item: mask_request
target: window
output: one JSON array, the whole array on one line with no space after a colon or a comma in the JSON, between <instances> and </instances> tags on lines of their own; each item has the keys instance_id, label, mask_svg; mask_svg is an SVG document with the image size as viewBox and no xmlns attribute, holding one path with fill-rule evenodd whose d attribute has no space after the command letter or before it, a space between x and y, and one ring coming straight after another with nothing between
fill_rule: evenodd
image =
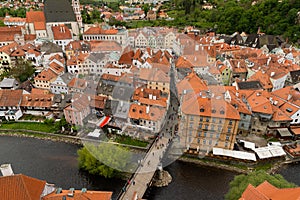
<instances>
[{"instance_id":1,"label":"window","mask_svg":"<svg viewBox=\"0 0 300 200\"><path fill-rule=\"evenodd\" d=\"M208 130L208 124L206 124L205 127L206 130Z\"/></svg>"},{"instance_id":2,"label":"window","mask_svg":"<svg viewBox=\"0 0 300 200\"><path fill-rule=\"evenodd\" d=\"M225 147L228 147L228 142L225 142Z\"/></svg>"},{"instance_id":3,"label":"window","mask_svg":"<svg viewBox=\"0 0 300 200\"><path fill-rule=\"evenodd\" d=\"M193 121L194 120L194 116L190 116L190 121Z\"/></svg>"},{"instance_id":4,"label":"window","mask_svg":"<svg viewBox=\"0 0 300 200\"><path fill-rule=\"evenodd\" d=\"M213 129L215 128L213 124L211 126L211 130L215 130Z\"/></svg>"},{"instance_id":5,"label":"window","mask_svg":"<svg viewBox=\"0 0 300 200\"><path fill-rule=\"evenodd\" d=\"M203 117L200 117L200 121L202 122L203 121Z\"/></svg>"},{"instance_id":6,"label":"window","mask_svg":"<svg viewBox=\"0 0 300 200\"><path fill-rule=\"evenodd\" d=\"M226 135L226 139L228 142L229 138L229 135Z\"/></svg>"},{"instance_id":7,"label":"window","mask_svg":"<svg viewBox=\"0 0 300 200\"><path fill-rule=\"evenodd\" d=\"M205 146L206 142L206 139L203 139L203 143Z\"/></svg>"},{"instance_id":8,"label":"window","mask_svg":"<svg viewBox=\"0 0 300 200\"><path fill-rule=\"evenodd\" d=\"M229 123L229 125L232 125L232 120L230 120Z\"/></svg>"},{"instance_id":9,"label":"window","mask_svg":"<svg viewBox=\"0 0 300 200\"><path fill-rule=\"evenodd\" d=\"M208 136L207 135L207 132L204 132L204 137Z\"/></svg>"},{"instance_id":10,"label":"window","mask_svg":"<svg viewBox=\"0 0 300 200\"><path fill-rule=\"evenodd\" d=\"M190 122L189 127L192 128L193 126L193 122Z\"/></svg>"},{"instance_id":11,"label":"window","mask_svg":"<svg viewBox=\"0 0 300 200\"><path fill-rule=\"evenodd\" d=\"M211 120L208 118L206 118L206 122L209 122Z\"/></svg>"},{"instance_id":12,"label":"window","mask_svg":"<svg viewBox=\"0 0 300 200\"><path fill-rule=\"evenodd\" d=\"M199 123L199 127L197 128L202 129L202 123Z\"/></svg>"},{"instance_id":13,"label":"window","mask_svg":"<svg viewBox=\"0 0 300 200\"><path fill-rule=\"evenodd\" d=\"M231 128L228 128L228 131L226 132L231 133Z\"/></svg>"},{"instance_id":14,"label":"window","mask_svg":"<svg viewBox=\"0 0 300 200\"><path fill-rule=\"evenodd\" d=\"M198 145L200 143L200 139L198 137L197 143L198 141Z\"/></svg>"},{"instance_id":15,"label":"window","mask_svg":"<svg viewBox=\"0 0 300 200\"><path fill-rule=\"evenodd\" d=\"M213 133L210 133L210 138L213 138Z\"/></svg>"},{"instance_id":16,"label":"window","mask_svg":"<svg viewBox=\"0 0 300 200\"><path fill-rule=\"evenodd\" d=\"M220 137L220 133L217 133L216 138L218 139Z\"/></svg>"},{"instance_id":17,"label":"window","mask_svg":"<svg viewBox=\"0 0 300 200\"><path fill-rule=\"evenodd\" d=\"M189 133L190 136L192 136L192 130L190 130Z\"/></svg>"}]
</instances>

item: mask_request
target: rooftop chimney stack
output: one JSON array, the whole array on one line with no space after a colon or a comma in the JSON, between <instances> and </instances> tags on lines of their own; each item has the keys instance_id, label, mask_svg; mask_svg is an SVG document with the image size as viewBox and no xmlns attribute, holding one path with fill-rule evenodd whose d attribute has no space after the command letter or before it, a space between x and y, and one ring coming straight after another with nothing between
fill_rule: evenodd
<instances>
[{"instance_id":1,"label":"rooftop chimney stack","mask_svg":"<svg viewBox=\"0 0 300 200\"><path fill-rule=\"evenodd\" d=\"M3 176L10 176L14 175L14 173L12 169L11 164L2 164L0 167L1 172Z\"/></svg>"}]
</instances>

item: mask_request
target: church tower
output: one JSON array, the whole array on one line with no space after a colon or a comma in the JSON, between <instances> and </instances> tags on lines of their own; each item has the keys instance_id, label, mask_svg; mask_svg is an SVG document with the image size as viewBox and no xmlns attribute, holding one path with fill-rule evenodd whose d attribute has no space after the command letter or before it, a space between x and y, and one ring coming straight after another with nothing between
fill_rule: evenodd
<instances>
[{"instance_id":1,"label":"church tower","mask_svg":"<svg viewBox=\"0 0 300 200\"><path fill-rule=\"evenodd\" d=\"M72 0L72 5L74 13L76 17L76 21L78 22L79 28L81 31L82 33L83 29L83 26L81 13L80 8L80 4L79 0Z\"/></svg>"}]
</instances>

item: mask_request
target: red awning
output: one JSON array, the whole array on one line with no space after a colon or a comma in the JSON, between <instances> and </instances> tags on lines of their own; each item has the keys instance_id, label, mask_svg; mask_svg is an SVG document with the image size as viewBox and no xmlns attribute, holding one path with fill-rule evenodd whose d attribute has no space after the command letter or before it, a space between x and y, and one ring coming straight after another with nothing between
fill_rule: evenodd
<instances>
[{"instance_id":1,"label":"red awning","mask_svg":"<svg viewBox=\"0 0 300 200\"><path fill-rule=\"evenodd\" d=\"M107 116L106 116L102 118L100 124L100 128L101 128L108 124L111 119L111 117Z\"/></svg>"}]
</instances>

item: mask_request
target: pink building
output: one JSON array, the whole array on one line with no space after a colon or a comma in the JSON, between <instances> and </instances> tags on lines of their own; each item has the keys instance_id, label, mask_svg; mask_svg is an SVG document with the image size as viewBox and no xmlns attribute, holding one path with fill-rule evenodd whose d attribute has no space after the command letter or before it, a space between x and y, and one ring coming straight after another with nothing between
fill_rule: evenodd
<instances>
[{"instance_id":1,"label":"pink building","mask_svg":"<svg viewBox=\"0 0 300 200\"><path fill-rule=\"evenodd\" d=\"M64 112L65 117L67 122L71 124L83 126L83 119L89 115L91 111L89 105L89 99L87 96L83 95L74 95L74 96L72 99L72 103L65 107Z\"/></svg>"}]
</instances>

